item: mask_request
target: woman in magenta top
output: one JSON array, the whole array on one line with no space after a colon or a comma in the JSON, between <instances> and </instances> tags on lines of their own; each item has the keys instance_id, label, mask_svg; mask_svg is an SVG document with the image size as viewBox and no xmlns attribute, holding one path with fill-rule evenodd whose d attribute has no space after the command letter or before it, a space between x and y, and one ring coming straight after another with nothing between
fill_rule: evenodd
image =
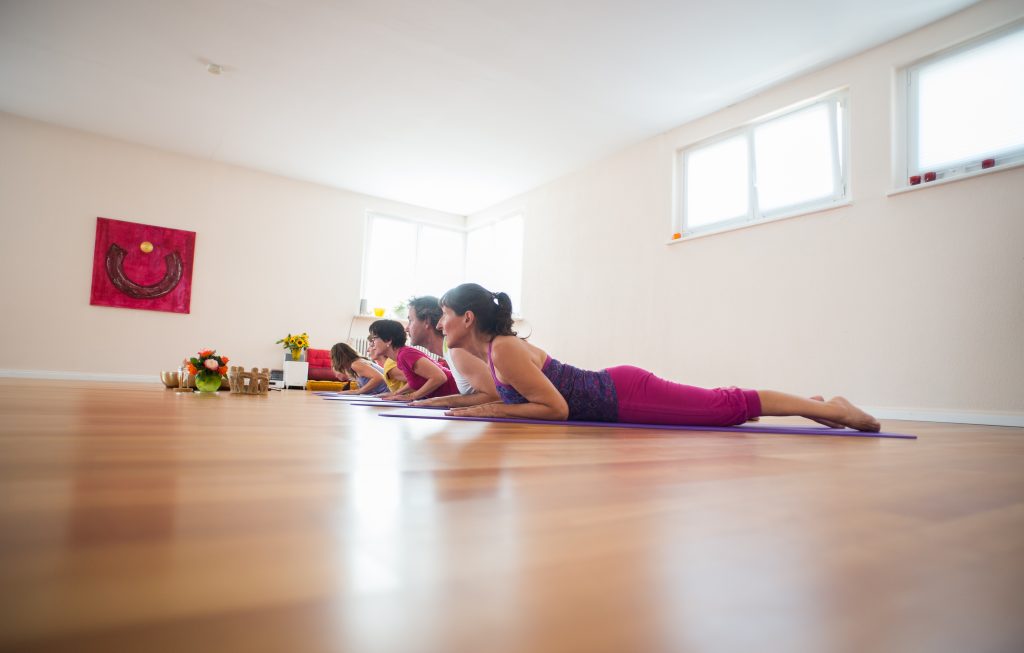
<instances>
[{"instance_id":1,"label":"woman in magenta top","mask_svg":"<svg viewBox=\"0 0 1024 653\"><path fill-rule=\"evenodd\" d=\"M583 370L557 361L542 350L517 337L512 329L511 302L506 293L492 293L476 284L464 284L449 291L441 298L442 318L439 323L451 348L463 348L489 363L501 401L448 411L448 415L537 419L715 426L736 425L763 415L805 417L834 428L850 427L858 430L876 432L881 429L878 421L842 397L835 397L826 402L820 397L806 398L771 390L751 390L732 387L707 389L675 383L633 366L618 366L598 371Z\"/></svg>"},{"instance_id":2,"label":"woman in magenta top","mask_svg":"<svg viewBox=\"0 0 1024 653\"><path fill-rule=\"evenodd\" d=\"M381 396L386 399L415 400L425 398L458 394L458 389L451 372L433 361L429 356L420 350L406 345L406 331L402 324L394 320L377 320L370 325L368 339L372 343L377 340L377 351L396 361L397 368L406 376L407 384L400 392Z\"/></svg>"}]
</instances>

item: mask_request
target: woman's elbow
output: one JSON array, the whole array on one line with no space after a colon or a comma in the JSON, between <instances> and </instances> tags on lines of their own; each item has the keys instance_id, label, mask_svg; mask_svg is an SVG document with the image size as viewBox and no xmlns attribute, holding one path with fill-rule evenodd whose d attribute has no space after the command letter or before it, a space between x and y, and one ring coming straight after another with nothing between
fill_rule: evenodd
<instances>
[{"instance_id":1,"label":"woman's elbow","mask_svg":"<svg viewBox=\"0 0 1024 653\"><path fill-rule=\"evenodd\" d=\"M567 404L564 400L552 407L553 416L550 419L560 421L567 421L569 417L569 409Z\"/></svg>"}]
</instances>

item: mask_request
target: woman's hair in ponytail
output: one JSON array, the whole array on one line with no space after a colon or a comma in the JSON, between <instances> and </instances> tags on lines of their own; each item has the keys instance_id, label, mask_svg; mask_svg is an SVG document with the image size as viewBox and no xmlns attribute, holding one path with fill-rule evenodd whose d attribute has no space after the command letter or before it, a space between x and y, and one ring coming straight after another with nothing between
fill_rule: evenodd
<instances>
[{"instance_id":1,"label":"woman's hair in ponytail","mask_svg":"<svg viewBox=\"0 0 1024 653\"><path fill-rule=\"evenodd\" d=\"M476 317L478 329L484 333L496 336L517 335L513 329L512 306L510 297L504 292L492 293L478 284L466 283L451 289L442 296L440 304L449 308L458 315L463 315L468 311L472 311Z\"/></svg>"}]
</instances>

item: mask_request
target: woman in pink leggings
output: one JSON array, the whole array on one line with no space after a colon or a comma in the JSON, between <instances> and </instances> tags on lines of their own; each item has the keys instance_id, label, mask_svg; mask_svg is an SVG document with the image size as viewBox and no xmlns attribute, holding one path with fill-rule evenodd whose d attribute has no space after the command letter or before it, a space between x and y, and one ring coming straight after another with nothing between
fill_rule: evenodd
<instances>
[{"instance_id":1,"label":"woman in pink leggings","mask_svg":"<svg viewBox=\"0 0 1024 653\"><path fill-rule=\"evenodd\" d=\"M764 415L805 417L834 428L850 427L858 430L876 432L881 429L877 420L839 396L824 402L821 397L806 398L770 390L746 390L732 387L707 389L673 383L634 366L618 366L595 372L579 369L553 359L542 350L517 337L512 329L511 302L506 293L492 293L477 284L463 284L449 291L441 298L442 318L437 324L445 334L450 348L462 348L487 361L502 401L449 411L448 415L537 419L717 426L732 426Z\"/></svg>"}]
</instances>

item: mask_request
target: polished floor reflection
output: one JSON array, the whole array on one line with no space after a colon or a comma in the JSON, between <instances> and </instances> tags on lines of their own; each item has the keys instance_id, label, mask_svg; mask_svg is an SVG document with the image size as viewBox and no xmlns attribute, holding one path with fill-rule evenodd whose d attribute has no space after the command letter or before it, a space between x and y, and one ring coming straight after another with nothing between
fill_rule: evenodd
<instances>
[{"instance_id":1,"label":"polished floor reflection","mask_svg":"<svg viewBox=\"0 0 1024 653\"><path fill-rule=\"evenodd\" d=\"M920 435L919 441L575 428L381 419L376 409L329 402L296 390L264 397L179 395L154 386L0 379L0 651L176 651L187 650L409 652L498 651L1020 651L1024 640L1024 429L888 421L883 428Z\"/></svg>"}]
</instances>

